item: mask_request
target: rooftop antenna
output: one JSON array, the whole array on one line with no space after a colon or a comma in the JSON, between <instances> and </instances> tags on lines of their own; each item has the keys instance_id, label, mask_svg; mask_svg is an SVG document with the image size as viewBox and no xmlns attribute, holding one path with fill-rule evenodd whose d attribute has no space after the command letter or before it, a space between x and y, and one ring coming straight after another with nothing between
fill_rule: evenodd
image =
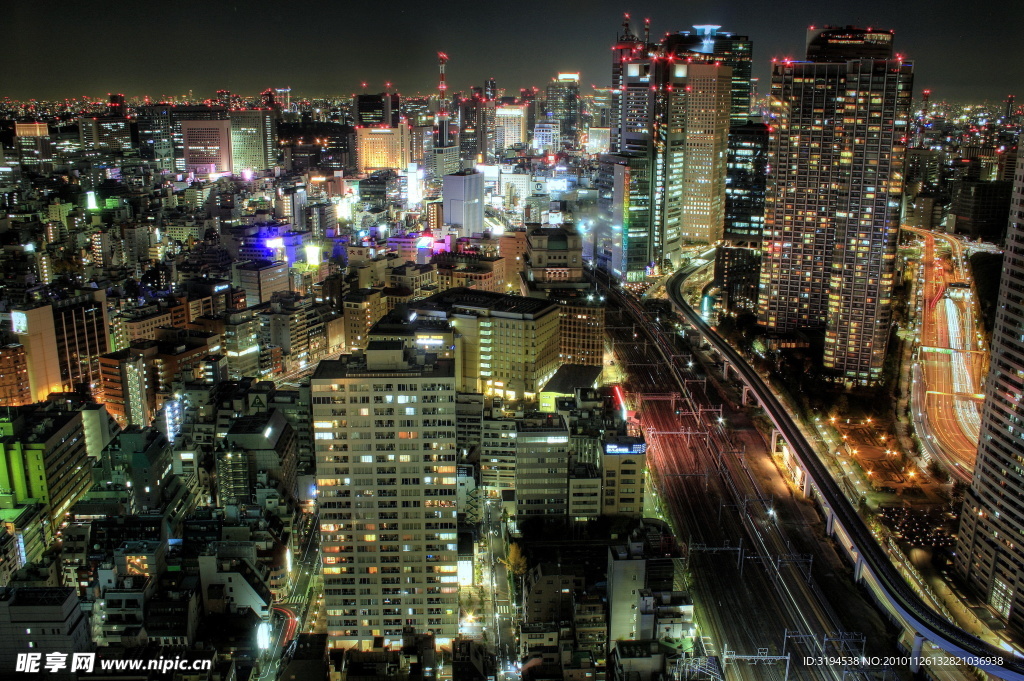
<instances>
[{"instance_id":1,"label":"rooftop antenna","mask_svg":"<svg viewBox=\"0 0 1024 681\"><path fill-rule=\"evenodd\" d=\"M439 147L448 147L448 117L446 95L447 88L445 71L448 58L447 54L443 52L438 52L439 78L439 83L438 87L439 95L438 127Z\"/></svg>"},{"instance_id":2,"label":"rooftop antenna","mask_svg":"<svg viewBox=\"0 0 1024 681\"><path fill-rule=\"evenodd\" d=\"M644 24L644 41L645 45L649 43L650 33L650 19L645 17Z\"/></svg>"}]
</instances>

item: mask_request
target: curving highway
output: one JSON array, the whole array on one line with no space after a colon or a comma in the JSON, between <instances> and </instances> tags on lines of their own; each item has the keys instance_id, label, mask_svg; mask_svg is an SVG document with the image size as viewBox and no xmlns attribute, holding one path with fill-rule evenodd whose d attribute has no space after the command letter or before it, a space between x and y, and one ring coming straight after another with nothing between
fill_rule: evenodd
<instances>
[{"instance_id":1,"label":"curving highway","mask_svg":"<svg viewBox=\"0 0 1024 681\"><path fill-rule=\"evenodd\" d=\"M860 517L844 497L837 484L807 441L794 420L760 377L729 344L716 333L685 301L680 293L680 287L687 272L681 272L671 278L666 287L673 306L677 313L707 341L735 371L752 393L796 456L806 477L805 486L808 496L816 498L824 510L830 529L855 563L855 576L864 582L884 609L919 636L917 643L929 641L948 654L978 662L975 666L996 678L1017 681L1024 681L1024 663L1011 658L1007 652L993 647L950 623L926 605L918 594L905 582ZM1003 664L994 664L988 661L995 659Z\"/></svg>"},{"instance_id":2,"label":"curving highway","mask_svg":"<svg viewBox=\"0 0 1024 681\"><path fill-rule=\"evenodd\" d=\"M951 473L964 482L971 482L980 428L979 395L982 391L987 352L983 344L976 340L974 304L963 243L952 236L904 226L904 230L919 236L923 242L919 288L920 294L918 351L914 371L913 401L916 427L929 454L943 462ZM937 240L942 240L950 250L949 260L937 253Z\"/></svg>"}]
</instances>

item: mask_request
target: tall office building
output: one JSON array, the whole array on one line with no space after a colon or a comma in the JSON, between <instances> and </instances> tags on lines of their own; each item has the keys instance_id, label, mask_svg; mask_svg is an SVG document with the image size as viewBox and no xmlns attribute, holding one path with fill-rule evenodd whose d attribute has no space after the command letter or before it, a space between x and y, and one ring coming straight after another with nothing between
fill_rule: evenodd
<instances>
[{"instance_id":1,"label":"tall office building","mask_svg":"<svg viewBox=\"0 0 1024 681\"><path fill-rule=\"evenodd\" d=\"M86 117L79 119L79 134L82 147L86 149L121 151L126 151L133 148L129 119L122 117L107 116L98 118Z\"/></svg>"},{"instance_id":2,"label":"tall office building","mask_svg":"<svg viewBox=\"0 0 1024 681\"><path fill-rule=\"evenodd\" d=\"M162 105L152 105L156 108L149 113L150 124L161 134L169 132L173 158L173 169L179 172L187 171L185 159L185 143L182 126L184 121L225 121L228 117L227 110L222 107L199 105ZM224 149L228 150L228 156L230 161L230 136L229 131L225 141ZM163 129L165 115L169 130Z\"/></svg>"},{"instance_id":3,"label":"tall office building","mask_svg":"<svg viewBox=\"0 0 1024 681\"><path fill-rule=\"evenodd\" d=\"M355 117L357 126L378 126L397 127L401 118L401 103L400 96L396 93L382 93L378 94L360 94L355 97Z\"/></svg>"},{"instance_id":4,"label":"tall office building","mask_svg":"<svg viewBox=\"0 0 1024 681\"><path fill-rule=\"evenodd\" d=\"M27 123L15 122L15 143L17 150L19 163L24 169L42 173L51 173L54 168L54 141L49 131L48 123L43 122L31 122Z\"/></svg>"},{"instance_id":5,"label":"tall office building","mask_svg":"<svg viewBox=\"0 0 1024 681\"><path fill-rule=\"evenodd\" d=\"M560 140L575 145L580 128L580 110L579 73L560 73L546 88L545 113L546 122L557 123L559 127Z\"/></svg>"},{"instance_id":6,"label":"tall office building","mask_svg":"<svg viewBox=\"0 0 1024 681\"><path fill-rule=\"evenodd\" d=\"M686 65L668 64L672 74L662 94L665 110L659 123L656 147L656 167L660 192L655 193L655 209L659 210L655 246L661 249L661 258L671 264L678 264L679 242L714 243L723 237L726 169L732 72L730 67L717 64L690 63ZM663 198L664 204L659 207L657 202Z\"/></svg>"},{"instance_id":7,"label":"tall office building","mask_svg":"<svg viewBox=\"0 0 1024 681\"><path fill-rule=\"evenodd\" d=\"M277 120L275 111L268 109L229 110L231 147L231 160L234 173L239 174L245 171L260 171L273 167L277 160Z\"/></svg>"},{"instance_id":8,"label":"tall office building","mask_svg":"<svg viewBox=\"0 0 1024 681\"><path fill-rule=\"evenodd\" d=\"M159 170L166 171L171 171L175 169L175 165L173 141L173 127L170 114L171 104L147 104L136 108L137 125L139 142L139 153L141 158L155 162Z\"/></svg>"},{"instance_id":9,"label":"tall office building","mask_svg":"<svg viewBox=\"0 0 1024 681\"><path fill-rule=\"evenodd\" d=\"M321 361L311 380L312 407L328 646L370 649L378 636L389 642L399 642L405 627L434 632L438 645L446 645L457 633L459 623L456 479L455 368L450 360L435 360L433 354L417 353L398 340L371 340L364 354Z\"/></svg>"},{"instance_id":10,"label":"tall office building","mask_svg":"<svg viewBox=\"0 0 1024 681\"><path fill-rule=\"evenodd\" d=\"M685 51L668 37L657 46L640 41L627 28L615 46L612 66L614 118L611 127L611 153L603 157L598 185L601 220L596 231L595 257L602 262L601 252L611 252L611 271L619 278L635 282L662 268L670 269L680 262L683 242L712 243L722 238L727 146L733 79L731 67L709 59L690 59Z\"/></svg>"},{"instance_id":11,"label":"tall office building","mask_svg":"<svg viewBox=\"0 0 1024 681\"><path fill-rule=\"evenodd\" d=\"M597 267L607 271L620 280L639 281L645 277L652 263L651 231L652 167L649 156L642 154L607 154L602 156L595 184L597 191L598 223L593 233L593 242L589 247L591 256Z\"/></svg>"},{"instance_id":12,"label":"tall office building","mask_svg":"<svg viewBox=\"0 0 1024 681\"><path fill-rule=\"evenodd\" d=\"M486 88L473 87L473 96L461 100L458 105L459 119L459 147L462 160L467 162L467 167L471 167L478 163L488 162L493 158L495 126L495 99L486 94Z\"/></svg>"},{"instance_id":13,"label":"tall office building","mask_svg":"<svg viewBox=\"0 0 1024 681\"><path fill-rule=\"evenodd\" d=\"M444 176L442 189L444 222L458 227L460 236L467 237L477 234L482 234L484 230L484 174L471 170L466 170L457 173Z\"/></svg>"},{"instance_id":14,"label":"tall office building","mask_svg":"<svg viewBox=\"0 0 1024 681\"><path fill-rule=\"evenodd\" d=\"M610 149L616 153L622 151L624 147L622 140L622 128L624 119L621 113L623 105L623 85L627 61L645 57L648 51L646 43L632 33L629 23L628 18L623 23L623 30L612 49L613 53L610 94L609 126L610 130Z\"/></svg>"},{"instance_id":15,"label":"tall office building","mask_svg":"<svg viewBox=\"0 0 1024 681\"><path fill-rule=\"evenodd\" d=\"M360 127L356 129L356 164L359 172L369 174L380 170L397 169L406 169L410 163L411 141L409 127L403 123L395 127Z\"/></svg>"},{"instance_id":16,"label":"tall office building","mask_svg":"<svg viewBox=\"0 0 1024 681\"><path fill-rule=\"evenodd\" d=\"M726 177L724 245L716 252L715 279L719 283L723 307L730 311L755 311L757 305L760 264L760 250L764 221L765 199L767 181L769 129L766 124L750 120L746 124L731 126L729 135Z\"/></svg>"},{"instance_id":17,"label":"tall office building","mask_svg":"<svg viewBox=\"0 0 1024 681\"><path fill-rule=\"evenodd\" d=\"M892 31L849 28L812 29L808 36L807 62L784 61L773 64L771 110L773 131L768 162L772 170L767 198L758 307L759 321L772 333L786 333L803 327L826 330L824 365L846 384L870 384L880 380L890 327L891 303L905 144L908 134L914 65L892 55Z\"/></svg>"},{"instance_id":18,"label":"tall office building","mask_svg":"<svg viewBox=\"0 0 1024 681\"><path fill-rule=\"evenodd\" d=\"M86 494L92 483L91 466L83 412L54 402L6 409L0 420L0 501L6 510L26 505L41 504L45 519L43 541L48 545L55 540L68 511Z\"/></svg>"},{"instance_id":19,"label":"tall office building","mask_svg":"<svg viewBox=\"0 0 1024 681\"><path fill-rule=\"evenodd\" d=\"M745 124L731 127L728 146L725 197L725 238L734 245L743 245L755 248L759 246L763 231L768 165L769 127L765 123L748 120Z\"/></svg>"},{"instance_id":20,"label":"tall office building","mask_svg":"<svg viewBox=\"0 0 1024 681\"><path fill-rule=\"evenodd\" d=\"M699 25L694 27L694 32L686 31L668 35L663 40L666 52L678 59L685 59L690 62L715 63L730 67L731 71L731 88L730 111L731 125L744 125L750 116L752 96L752 42L749 37L721 31L718 25Z\"/></svg>"},{"instance_id":21,"label":"tall office building","mask_svg":"<svg viewBox=\"0 0 1024 681\"><path fill-rule=\"evenodd\" d=\"M1024 212L1014 209L1009 220L995 323L991 346L991 362L986 386L978 453L972 483L964 501L955 560L958 571L982 594L986 601L1018 633L1024 631L1024 545L1018 539L1024 513L1021 490L1024 485L1024 475L1020 463L1024 453L1021 397L1024 392L1024 302L1020 292L1024 276ZM1013 200L1013 205L1018 208L1024 204L1024 159L1018 154Z\"/></svg>"},{"instance_id":22,"label":"tall office building","mask_svg":"<svg viewBox=\"0 0 1024 681\"><path fill-rule=\"evenodd\" d=\"M182 120L180 124L182 136L184 165L187 172L199 174L232 173L232 123L228 120Z\"/></svg>"},{"instance_id":23,"label":"tall office building","mask_svg":"<svg viewBox=\"0 0 1024 681\"><path fill-rule=\"evenodd\" d=\"M502 155L508 148L527 143L527 117L525 104L502 104L495 107L494 140L494 150L497 155Z\"/></svg>"},{"instance_id":24,"label":"tall office building","mask_svg":"<svg viewBox=\"0 0 1024 681\"><path fill-rule=\"evenodd\" d=\"M51 392L66 392L79 391L87 394L100 386L99 357L110 350L109 325L105 293L101 288L61 300L11 311L12 332L26 350L29 383L33 400L44 401Z\"/></svg>"}]
</instances>

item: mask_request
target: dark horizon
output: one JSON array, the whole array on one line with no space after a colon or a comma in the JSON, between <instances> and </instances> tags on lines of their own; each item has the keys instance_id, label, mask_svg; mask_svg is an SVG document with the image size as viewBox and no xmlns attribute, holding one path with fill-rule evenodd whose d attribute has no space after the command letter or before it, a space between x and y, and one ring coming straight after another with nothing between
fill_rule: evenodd
<instances>
[{"instance_id":1,"label":"dark horizon","mask_svg":"<svg viewBox=\"0 0 1024 681\"><path fill-rule=\"evenodd\" d=\"M962 5L951 0L892 2L865 0L854 7L836 2L810 3L785 0L770 4L740 0L728 5L698 0L684 8L660 1L640 9L630 4L597 0L582 11L568 3L521 2L512 16L491 3L456 0L444 4L446 15L419 3L396 3L391 11L371 4L290 6L256 0L245 5L200 3L188 0L173 5L134 5L130 14L94 0L84 0L40 21L36 9L17 3L8 10L11 45L7 53L0 96L18 100L54 100L119 92L131 97L184 97L190 89L196 99L212 98L219 88L251 96L269 87L291 87L293 97L343 97L357 92L381 92L389 81L399 93L432 94L437 81L436 52L445 51L450 57L447 74L450 92L466 91L493 76L507 94L517 94L520 87L543 87L559 72L580 72L583 94L610 81L609 50L621 25L623 11L632 13L634 31L642 31L643 17L651 18L652 36L689 29L695 24L720 24L724 30L750 36L754 44L754 76L760 79L759 94L766 94L771 58L802 58L806 27L825 24L870 26L894 29L896 50L915 64L915 92L932 89L933 101L973 102L1002 100L1024 81L1024 62L1013 55L1016 33L1024 24L1024 5L1013 3L988 8L984 27L969 26L949 19L963 14Z\"/></svg>"}]
</instances>

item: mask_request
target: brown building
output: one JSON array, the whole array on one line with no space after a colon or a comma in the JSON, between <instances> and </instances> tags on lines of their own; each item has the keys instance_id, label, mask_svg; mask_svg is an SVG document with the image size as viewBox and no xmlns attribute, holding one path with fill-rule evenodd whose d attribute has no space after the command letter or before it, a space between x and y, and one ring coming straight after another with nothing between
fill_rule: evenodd
<instances>
[{"instance_id":1,"label":"brown building","mask_svg":"<svg viewBox=\"0 0 1024 681\"><path fill-rule=\"evenodd\" d=\"M345 332L345 344L350 352L359 349L365 349L368 342L369 332L373 325L387 313L387 298L384 294L382 289L361 289L346 295L343 301L343 309Z\"/></svg>"},{"instance_id":2,"label":"brown building","mask_svg":"<svg viewBox=\"0 0 1024 681\"><path fill-rule=\"evenodd\" d=\"M12 407L26 405L32 403L32 399L28 376L27 358L24 346L16 343L0 347L0 406Z\"/></svg>"},{"instance_id":3,"label":"brown building","mask_svg":"<svg viewBox=\"0 0 1024 681\"><path fill-rule=\"evenodd\" d=\"M202 331L162 328L156 330L156 339L134 341L128 348L101 356L100 388L108 410L119 424L149 426L154 415L170 395L172 384L179 379L189 380L205 358L220 351L221 340L219 335Z\"/></svg>"}]
</instances>

